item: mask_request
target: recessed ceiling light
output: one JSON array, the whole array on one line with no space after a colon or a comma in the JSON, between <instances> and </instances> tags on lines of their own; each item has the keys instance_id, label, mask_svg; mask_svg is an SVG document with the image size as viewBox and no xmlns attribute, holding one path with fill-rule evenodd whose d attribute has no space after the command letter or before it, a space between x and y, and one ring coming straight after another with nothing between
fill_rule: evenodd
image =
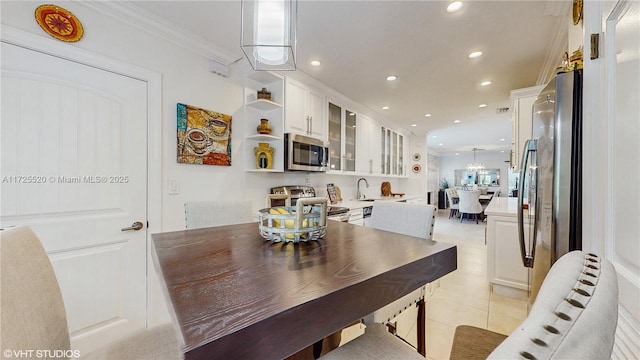
<instances>
[{"instance_id":1,"label":"recessed ceiling light","mask_svg":"<svg viewBox=\"0 0 640 360\"><path fill-rule=\"evenodd\" d=\"M437 135L433 135L432 138L437 138Z\"/></svg>"},{"instance_id":2,"label":"recessed ceiling light","mask_svg":"<svg viewBox=\"0 0 640 360\"><path fill-rule=\"evenodd\" d=\"M440 143L437 145L442 146L443 146L443 143Z\"/></svg>"},{"instance_id":3,"label":"recessed ceiling light","mask_svg":"<svg viewBox=\"0 0 640 360\"><path fill-rule=\"evenodd\" d=\"M456 156L460 155L458 154L460 153L455 153Z\"/></svg>"},{"instance_id":4,"label":"recessed ceiling light","mask_svg":"<svg viewBox=\"0 0 640 360\"><path fill-rule=\"evenodd\" d=\"M393 81L397 79L398 77L395 75L388 75L386 78L387 81Z\"/></svg>"},{"instance_id":5,"label":"recessed ceiling light","mask_svg":"<svg viewBox=\"0 0 640 360\"><path fill-rule=\"evenodd\" d=\"M479 57L483 54L482 53L481 51L475 51L477 52L473 52L468 55L469 58L471 59Z\"/></svg>"},{"instance_id":6,"label":"recessed ceiling light","mask_svg":"<svg viewBox=\"0 0 640 360\"><path fill-rule=\"evenodd\" d=\"M447 6L447 12L452 13L457 11L461 9L462 5L463 5L461 1L454 1Z\"/></svg>"},{"instance_id":7,"label":"recessed ceiling light","mask_svg":"<svg viewBox=\"0 0 640 360\"><path fill-rule=\"evenodd\" d=\"M317 67L321 65L321 62L317 60L312 60L310 63L311 66Z\"/></svg>"},{"instance_id":8,"label":"recessed ceiling light","mask_svg":"<svg viewBox=\"0 0 640 360\"><path fill-rule=\"evenodd\" d=\"M383 106L382 109L384 110L388 110L389 108L389 106Z\"/></svg>"},{"instance_id":9,"label":"recessed ceiling light","mask_svg":"<svg viewBox=\"0 0 640 360\"><path fill-rule=\"evenodd\" d=\"M411 124L412 127L416 127L418 125L416 124Z\"/></svg>"},{"instance_id":10,"label":"recessed ceiling light","mask_svg":"<svg viewBox=\"0 0 640 360\"><path fill-rule=\"evenodd\" d=\"M499 152L503 153L506 151L502 150Z\"/></svg>"},{"instance_id":11,"label":"recessed ceiling light","mask_svg":"<svg viewBox=\"0 0 640 360\"><path fill-rule=\"evenodd\" d=\"M433 116L429 113L428 113L423 116L427 117L429 117Z\"/></svg>"},{"instance_id":12,"label":"recessed ceiling light","mask_svg":"<svg viewBox=\"0 0 640 360\"><path fill-rule=\"evenodd\" d=\"M482 108L488 107L487 106L487 104L483 104L485 103L481 104L477 107Z\"/></svg>"},{"instance_id":13,"label":"recessed ceiling light","mask_svg":"<svg viewBox=\"0 0 640 360\"><path fill-rule=\"evenodd\" d=\"M455 120L452 122L456 123L460 123L462 121L458 120Z\"/></svg>"},{"instance_id":14,"label":"recessed ceiling light","mask_svg":"<svg viewBox=\"0 0 640 360\"><path fill-rule=\"evenodd\" d=\"M500 141L505 141L506 139L505 138L501 138Z\"/></svg>"},{"instance_id":15,"label":"recessed ceiling light","mask_svg":"<svg viewBox=\"0 0 640 360\"><path fill-rule=\"evenodd\" d=\"M481 81L481 86L487 86L493 83L490 81L483 81L482 83Z\"/></svg>"}]
</instances>

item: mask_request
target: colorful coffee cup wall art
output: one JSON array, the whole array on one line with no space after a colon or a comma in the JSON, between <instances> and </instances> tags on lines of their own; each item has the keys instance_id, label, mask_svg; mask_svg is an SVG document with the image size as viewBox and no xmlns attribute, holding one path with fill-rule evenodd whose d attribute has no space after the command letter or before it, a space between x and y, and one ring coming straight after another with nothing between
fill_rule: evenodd
<instances>
[{"instance_id":1,"label":"colorful coffee cup wall art","mask_svg":"<svg viewBox=\"0 0 640 360\"><path fill-rule=\"evenodd\" d=\"M215 111L204 109L189 105L177 103L177 163L184 163L210 165L231 166L231 123L232 117Z\"/></svg>"},{"instance_id":2,"label":"colorful coffee cup wall art","mask_svg":"<svg viewBox=\"0 0 640 360\"><path fill-rule=\"evenodd\" d=\"M38 7L35 11L35 18L41 28L49 35L59 40L67 42L77 42L82 38L84 31L81 23L76 16L67 10L59 6L51 4L46 4Z\"/></svg>"}]
</instances>

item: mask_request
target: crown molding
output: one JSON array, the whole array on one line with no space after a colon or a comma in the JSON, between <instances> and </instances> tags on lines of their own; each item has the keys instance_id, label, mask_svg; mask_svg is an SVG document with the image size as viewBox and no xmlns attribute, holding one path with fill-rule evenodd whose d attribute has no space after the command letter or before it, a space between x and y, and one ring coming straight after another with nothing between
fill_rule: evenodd
<instances>
[{"instance_id":1,"label":"crown molding","mask_svg":"<svg viewBox=\"0 0 640 360\"><path fill-rule=\"evenodd\" d=\"M554 35L549 44L542 67L537 80L536 85L545 85L557 74L557 67L561 65L562 55L567 51L568 43L568 23L570 19L568 16L557 16L555 28L553 33Z\"/></svg>"},{"instance_id":2,"label":"crown molding","mask_svg":"<svg viewBox=\"0 0 640 360\"><path fill-rule=\"evenodd\" d=\"M138 7L129 2L121 1L78 1L77 4L87 7L112 18L160 38L194 53L213 60L224 65L229 65L240 60L232 54L215 46L200 36L168 22L162 18Z\"/></svg>"}]
</instances>

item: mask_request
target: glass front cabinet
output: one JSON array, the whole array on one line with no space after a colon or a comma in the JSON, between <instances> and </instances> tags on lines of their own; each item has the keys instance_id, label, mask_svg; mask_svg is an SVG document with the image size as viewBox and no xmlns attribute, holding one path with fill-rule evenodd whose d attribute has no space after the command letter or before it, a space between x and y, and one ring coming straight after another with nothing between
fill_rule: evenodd
<instances>
[{"instance_id":1,"label":"glass front cabinet","mask_svg":"<svg viewBox=\"0 0 640 360\"><path fill-rule=\"evenodd\" d=\"M381 155L381 173L387 175L398 175L400 176L405 175L404 152L404 136L397 132L383 126L380 129L380 142L382 150Z\"/></svg>"},{"instance_id":2,"label":"glass front cabinet","mask_svg":"<svg viewBox=\"0 0 640 360\"><path fill-rule=\"evenodd\" d=\"M333 101L328 101L328 126L329 152L329 171L352 172L356 172L356 153L358 125L357 113L349 110L340 105L335 104Z\"/></svg>"}]
</instances>

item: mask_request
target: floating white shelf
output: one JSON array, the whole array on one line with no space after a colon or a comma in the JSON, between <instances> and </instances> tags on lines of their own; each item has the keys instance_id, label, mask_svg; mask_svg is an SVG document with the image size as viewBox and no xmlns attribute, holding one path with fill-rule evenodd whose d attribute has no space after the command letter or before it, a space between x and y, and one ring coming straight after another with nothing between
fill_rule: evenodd
<instances>
[{"instance_id":1,"label":"floating white shelf","mask_svg":"<svg viewBox=\"0 0 640 360\"><path fill-rule=\"evenodd\" d=\"M269 100L263 99L257 99L246 104L246 106L248 106L259 110L268 111L282 108L282 105L278 103Z\"/></svg>"},{"instance_id":2,"label":"floating white shelf","mask_svg":"<svg viewBox=\"0 0 640 360\"><path fill-rule=\"evenodd\" d=\"M247 169L246 172L257 172L266 173L264 172L271 173L281 173L284 171L281 169Z\"/></svg>"},{"instance_id":3,"label":"floating white shelf","mask_svg":"<svg viewBox=\"0 0 640 360\"><path fill-rule=\"evenodd\" d=\"M251 135L246 137L246 139L250 140L265 141L273 141L282 140L282 137L270 135L262 134L257 134L255 135Z\"/></svg>"}]
</instances>

